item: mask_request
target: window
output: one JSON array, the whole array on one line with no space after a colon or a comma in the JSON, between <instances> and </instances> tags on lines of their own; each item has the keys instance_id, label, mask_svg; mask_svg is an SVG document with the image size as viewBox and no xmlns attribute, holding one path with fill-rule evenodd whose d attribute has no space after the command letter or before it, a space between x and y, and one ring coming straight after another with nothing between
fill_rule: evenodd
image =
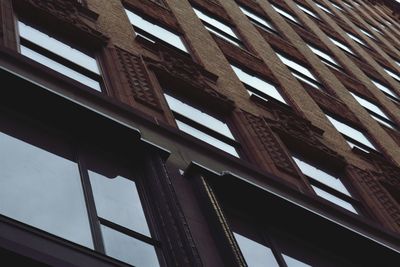
<instances>
[{"instance_id":1,"label":"window","mask_svg":"<svg viewBox=\"0 0 400 267\"><path fill-rule=\"evenodd\" d=\"M327 13L332 14L330 15L334 15L328 8L323 5L319 3L315 2L315 3L319 8Z\"/></svg>"},{"instance_id":2,"label":"window","mask_svg":"<svg viewBox=\"0 0 400 267\"><path fill-rule=\"evenodd\" d=\"M327 200L339 206L356 214L358 214L352 202L354 202L351 195L345 186L340 179L330 174L324 170L296 157L297 156L291 156L301 171L309 180L313 189L318 196Z\"/></svg>"},{"instance_id":3,"label":"window","mask_svg":"<svg viewBox=\"0 0 400 267\"><path fill-rule=\"evenodd\" d=\"M244 48L244 46L241 40L233 30L231 27L220 21L214 18L202 11L194 7L193 6L193 10L203 23L206 29L214 34L231 43L239 47Z\"/></svg>"},{"instance_id":4,"label":"window","mask_svg":"<svg viewBox=\"0 0 400 267\"><path fill-rule=\"evenodd\" d=\"M285 104L287 104L286 102L275 86L260 78L245 71L237 66L231 65L231 66L235 73L245 86L250 94L250 95L254 94L266 100L271 97Z\"/></svg>"},{"instance_id":5,"label":"window","mask_svg":"<svg viewBox=\"0 0 400 267\"><path fill-rule=\"evenodd\" d=\"M315 54L320 58L322 62L330 67L335 69L341 71L342 66L341 68L340 64L329 55L326 53L310 45L308 45L308 46L314 54Z\"/></svg>"},{"instance_id":6,"label":"window","mask_svg":"<svg viewBox=\"0 0 400 267\"><path fill-rule=\"evenodd\" d=\"M244 14L248 17L251 22L266 31L271 32L277 33L277 31L272 25L272 24L263 17L260 16L254 13L248 9L240 6L239 7Z\"/></svg>"},{"instance_id":7,"label":"window","mask_svg":"<svg viewBox=\"0 0 400 267\"><path fill-rule=\"evenodd\" d=\"M348 3L344 1L342 3L346 6L351 9L353 9L353 7Z\"/></svg>"},{"instance_id":8,"label":"window","mask_svg":"<svg viewBox=\"0 0 400 267\"><path fill-rule=\"evenodd\" d=\"M400 82L400 75L391 70L387 69L388 68L383 67L386 73L388 74L397 81Z\"/></svg>"},{"instance_id":9,"label":"window","mask_svg":"<svg viewBox=\"0 0 400 267\"><path fill-rule=\"evenodd\" d=\"M308 8L300 4L296 3L297 7L305 13L314 18L320 20L319 16L312 11Z\"/></svg>"},{"instance_id":10,"label":"window","mask_svg":"<svg viewBox=\"0 0 400 267\"><path fill-rule=\"evenodd\" d=\"M18 27L20 39L20 53L25 56L62 74L97 91L102 91L102 81L100 69L95 58L87 53L59 40L52 36L28 25L21 21L18 21Z\"/></svg>"},{"instance_id":11,"label":"window","mask_svg":"<svg viewBox=\"0 0 400 267\"><path fill-rule=\"evenodd\" d=\"M381 34L382 36L383 34L383 32L381 30L374 26L369 23L368 23L373 30Z\"/></svg>"},{"instance_id":12,"label":"window","mask_svg":"<svg viewBox=\"0 0 400 267\"><path fill-rule=\"evenodd\" d=\"M366 30L362 28L359 28L362 33L372 39L376 40L376 37L374 36Z\"/></svg>"},{"instance_id":13,"label":"window","mask_svg":"<svg viewBox=\"0 0 400 267\"><path fill-rule=\"evenodd\" d=\"M134 28L135 32L142 37L154 43L157 39L167 43L184 52L189 53L181 37L177 34L166 28L156 24L145 18L137 14L130 10L126 9L125 10L130 22Z\"/></svg>"},{"instance_id":14,"label":"window","mask_svg":"<svg viewBox=\"0 0 400 267\"><path fill-rule=\"evenodd\" d=\"M339 41L331 37L328 37L335 45L344 51L348 53L350 53L350 54L355 56L355 54L350 48Z\"/></svg>"},{"instance_id":15,"label":"window","mask_svg":"<svg viewBox=\"0 0 400 267\"><path fill-rule=\"evenodd\" d=\"M332 5L333 6L337 9L341 11L346 11L344 9L337 4L331 1L330 1Z\"/></svg>"},{"instance_id":16,"label":"window","mask_svg":"<svg viewBox=\"0 0 400 267\"><path fill-rule=\"evenodd\" d=\"M347 35L352 39L359 44L363 45L363 46L368 48L368 45L366 43L356 36L350 33L346 32Z\"/></svg>"},{"instance_id":17,"label":"window","mask_svg":"<svg viewBox=\"0 0 400 267\"><path fill-rule=\"evenodd\" d=\"M306 83L311 86L317 89L322 89L322 86L318 80L307 68L292 60L278 53L277 54L277 55L281 60L292 72L293 76L294 76L299 80L302 82Z\"/></svg>"},{"instance_id":18,"label":"window","mask_svg":"<svg viewBox=\"0 0 400 267\"><path fill-rule=\"evenodd\" d=\"M350 146L351 148L356 147L368 153L371 151L378 151L376 147L372 144L365 134L360 131L337 119L333 118L333 117L326 114L326 115L328 119L340 133L342 133L347 142Z\"/></svg>"},{"instance_id":19,"label":"window","mask_svg":"<svg viewBox=\"0 0 400 267\"><path fill-rule=\"evenodd\" d=\"M80 145L79 149L68 140L52 134L48 128L42 129L34 129L23 124L2 116L0 134L0 213L6 216L59 237L105 254L130 264L141 266L160 266L156 250L159 250L157 241L152 237L141 200L142 193L137 185L140 181L138 176L132 175L132 162L115 154L106 151L85 149Z\"/></svg>"},{"instance_id":20,"label":"window","mask_svg":"<svg viewBox=\"0 0 400 267\"><path fill-rule=\"evenodd\" d=\"M367 110L374 119L388 127L395 130L397 127L395 123L382 111L382 109L375 104L363 98L358 96L351 92L350 93L356 100L361 105Z\"/></svg>"},{"instance_id":21,"label":"window","mask_svg":"<svg viewBox=\"0 0 400 267\"><path fill-rule=\"evenodd\" d=\"M397 102L398 104L400 101L400 97L393 91L386 86L377 81L373 80L370 81L379 89L384 93L385 93L387 97L388 97L393 101Z\"/></svg>"},{"instance_id":22,"label":"window","mask_svg":"<svg viewBox=\"0 0 400 267\"><path fill-rule=\"evenodd\" d=\"M275 11L279 13L280 15L289 20L297 24L301 25L301 24L295 16L288 12L284 10L279 7L272 4L271 5Z\"/></svg>"},{"instance_id":23,"label":"window","mask_svg":"<svg viewBox=\"0 0 400 267\"><path fill-rule=\"evenodd\" d=\"M178 128L182 131L203 141L234 156L239 158L239 155L235 147L237 144L233 135L227 124L221 120L202 111L168 94L164 94L166 100L175 117Z\"/></svg>"}]
</instances>

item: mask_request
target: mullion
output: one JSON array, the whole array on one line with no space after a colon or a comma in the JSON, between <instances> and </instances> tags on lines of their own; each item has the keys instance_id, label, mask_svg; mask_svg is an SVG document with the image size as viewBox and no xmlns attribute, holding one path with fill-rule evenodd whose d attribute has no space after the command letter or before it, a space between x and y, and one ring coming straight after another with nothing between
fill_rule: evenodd
<instances>
[{"instance_id":1,"label":"mullion","mask_svg":"<svg viewBox=\"0 0 400 267\"><path fill-rule=\"evenodd\" d=\"M357 202L357 200L352 197L345 194L325 184L311 177L307 176L309 179L311 184L316 186L321 189L337 197L350 203Z\"/></svg>"},{"instance_id":2,"label":"mullion","mask_svg":"<svg viewBox=\"0 0 400 267\"><path fill-rule=\"evenodd\" d=\"M202 20L203 24L208 27L211 28L219 33L225 37L236 43L241 44L239 45L243 46L243 44L241 40L235 37L230 35L211 24Z\"/></svg>"},{"instance_id":3,"label":"mullion","mask_svg":"<svg viewBox=\"0 0 400 267\"><path fill-rule=\"evenodd\" d=\"M305 75L293 68L288 66L288 67L291 71L296 73L298 75L310 82L318 86L318 87L322 87L322 84L319 82Z\"/></svg>"},{"instance_id":4,"label":"mullion","mask_svg":"<svg viewBox=\"0 0 400 267\"><path fill-rule=\"evenodd\" d=\"M98 222L99 220L100 224L108 227L114 230L139 240L156 247L161 247L161 243L159 241L130 229L124 227L118 224L112 222L108 220L101 217L98 217Z\"/></svg>"},{"instance_id":5,"label":"mullion","mask_svg":"<svg viewBox=\"0 0 400 267\"><path fill-rule=\"evenodd\" d=\"M86 203L89 220L95 250L105 254L105 249L103 240L99 221L92 189L91 186L88 172L84 162L81 158L78 158L78 163L84 195Z\"/></svg>"},{"instance_id":6,"label":"mullion","mask_svg":"<svg viewBox=\"0 0 400 267\"><path fill-rule=\"evenodd\" d=\"M270 246L270 248L277 262L280 267L288 267L277 244L276 243L273 239L272 233L272 229L271 227L267 227L267 232L269 233L268 235L265 233L262 235L267 244L271 245Z\"/></svg>"},{"instance_id":7,"label":"mullion","mask_svg":"<svg viewBox=\"0 0 400 267\"><path fill-rule=\"evenodd\" d=\"M20 40L21 40L21 44L48 58L53 60L80 73L90 78L99 82L101 82L101 80L100 75L89 70L81 66L62 57L36 44L28 40L21 37Z\"/></svg>"},{"instance_id":8,"label":"mullion","mask_svg":"<svg viewBox=\"0 0 400 267\"><path fill-rule=\"evenodd\" d=\"M219 140L223 142L233 146L236 147L238 146L238 142L236 142L236 140L231 139L197 122L185 116L173 111L174 115L174 117L195 128Z\"/></svg>"},{"instance_id":9,"label":"mullion","mask_svg":"<svg viewBox=\"0 0 400 267\"><path fill-rule=\"evenodd\" d=\"M253 19L250 17L247 18L256 26L264 30L265 31L272 33L277 34L277 31L266 26ZM269 20L268 23L270 23Z\"/></svg>"}]
</instances>

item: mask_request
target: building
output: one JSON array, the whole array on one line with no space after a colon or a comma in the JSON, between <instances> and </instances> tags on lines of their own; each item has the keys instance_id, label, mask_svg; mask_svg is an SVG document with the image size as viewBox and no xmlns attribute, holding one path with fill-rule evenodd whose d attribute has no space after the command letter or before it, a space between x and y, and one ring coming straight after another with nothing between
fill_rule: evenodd
<instances>
[{"instance_id":1,"label":"building","mask_svg":"<svg viewBox=\"0 0 400 267\"><path fill-rule=\"evenodd\" d=\"M399 266L400 257L400 4L395 1L356 0L352 1L326 0L0 0L0 73L2 84L0 105L0 258L10 266L271 266L288 267Z\"/></svg>"}]
</instances>

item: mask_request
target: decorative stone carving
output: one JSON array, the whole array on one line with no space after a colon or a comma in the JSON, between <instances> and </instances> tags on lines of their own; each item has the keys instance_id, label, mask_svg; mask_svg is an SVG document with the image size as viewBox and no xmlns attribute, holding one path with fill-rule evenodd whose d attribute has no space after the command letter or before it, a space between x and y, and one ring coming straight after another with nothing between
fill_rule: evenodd
<instances>
[{"instance_id":1,"label":"decorative stone carving","mask_svg":"<svg viewBox=\"0 0 400 267\"><path fill-rule=\"evenodd\" d=\"M310 147L319 151L326 156L333 158L340 162L344 163L344 158L326 145L324 143L322 139L323 130L311 124L311 122L297 115L293 112L289 110L285 110L284 108L280 108L276 105L271 105L272 109L271 109L274 119L265 118L272 128L280 134L290 139L294 139L298 141L298 143L305 144Z\"/></svg>"},{"instance_id":2,"label":"decorative stone carving","mask_svg":"<svg viewBox=\"0 0 400 267\"><path fill-rule=\"evenodd\" d=\"M298 174L291 161L279 142L274 135L272 131L267 124L263 118L254 115L247 112L243 111L243 115L247 122L248 128L253 131L266 152L269 154L275 165L279 169L293 175L298 176Z\"/></svg>"},{"instance_id":3,"label":"decorative stone carving","mask_svg":"<svg viewBox=\"0 0 400 267\"><path fill-rule=\"evenodd\" d=\"M26 13L26 16L32 16L32 12L36 15L45 15L53 17L55 20L63 22L67 25L71 25L83 32L101 41L105 42L109 39L96 29L94 22L97 18L97 14L83 7L81 1L73 0L14 0L14 6L22 12ZM39 17L39 19L44 19L43 17Z\"/></svg>"},{"instance_id":4,"label":"decorative stone carving","mask_svg":"<svg viewBox=\"0 0 400 267\"><path fill-rule=\"evenodd\" d=\"M147 57L144 59L148 66L156 71L160 71L168 74L168 75L180 80L182 82L197 90L198 91L193 93L201 93L210 96L231 111L235 105L233 101L223 94L219 93L216 88L215 83L218 77L204 69L203 67L195 63L188 57L181 55L174 51L169 51L165 48L159 45L158 49L159 53L159 60L155 60Z\"/></svg>"},{"instance_id":5,"label":"decorative stone carving","mask_svg":"<svg viewBox=\"0 0 400 267\"><path fill-rule=\"evenodd\" d=\"M118 65L118 71L120 76L122 80L129 88L135 100L141 103L157 109L161 110L160 103L152 86L146 69L143 60L139 55L135 55L124 50L120 48L115 48L115 57L117 61Z\"/></svg>"},{"instance_id":6,"label":"decorative stone carving","mask_svg":"<svg viewBox=\"0 0 400 267\"><path fill-rule=\"evenodd\" d=\"M349 170L352 175L356 179L358 184L363 187L361 191L365 193L369 199L373 200L377 207L384 216L389 218L394 223L398 231L400 228L400 209L398 205L395 201L381 184L379 181L379 175L373 175L369 172L358 168L354 166L350 165Z\"/></svg>"}]
</instances>

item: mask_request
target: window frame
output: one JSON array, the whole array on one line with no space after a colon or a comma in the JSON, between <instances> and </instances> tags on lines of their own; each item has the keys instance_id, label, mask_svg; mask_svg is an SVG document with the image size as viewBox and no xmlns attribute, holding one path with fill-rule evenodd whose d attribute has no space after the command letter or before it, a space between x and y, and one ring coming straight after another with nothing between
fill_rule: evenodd
<instances>
[{"instance_id":1,"label":"window frame","mask_svg":"<svg viewBox=\"0 0 400 267\"><path fill-rule=\"evenodd\" d=\"M57 33L51 32L27 20L23 19L17 18L16 23L18 43L18 52L27 58L63 76L100 93L107 93L104 77L103 78L104 73L102 69L100 60L95 53L88 53L87 49L83 49L83 47L77 47L75 43L65 40ZM20 34L20 26L21 24L50 38L55 40L55 41L67 46L76 51L89 57L95 61L99 73L97 73L90 69L72 61L67 58L60 55L55 52L49 50L49 49L38 44L33 41L27 39ZM24 54L23 50L32 52L50 61L54 64L59 65L77 74L89 79L98 84L98 88L85 83L85 82L66 74L64 74L62 70L58 70L51 67L28 55Z\"/></svg>"},{"instance_id":2,"label":"window frame","mask_svg":"<svg viewBox=\"0 0 400 267\"><path fill-rule=\"evenodd\" d=\"M129 22L133 28L136 35L141 37L150 42L153 43L159 42L181 52L181 53L186 55L190 55L190 52L188 46L184 37L182 34L175 31L153 19L148 16L129 7L123 7ZM151 24L158 28L162 29L180 40L180 45L176 45L161 38L154 34L133 24L130 17L129 12L143 20L147 23Z\"/></svg>"},{"instance_id":3,"label":"window frame","mask_svg":"<svg viewBox=\"0 0 400 267\"><path fill-rule=\"evenodd\" d=\"M257 14L248 8L242 5L239 5L239 8L243 13L250 21L252 24L260 28L265 31L279 35L279 34L276 28L272 23L272 22L264 18L266 17L262 16L261 16Z\"/></svg>"},{"instance_id":4,"label":"window frame","mask_svg":"<svg viewBox=\"0 0 400 267\"><path fill-rule=\"evenodd\" d=\"M174 118L177 128L181 131L221 151L239 159L241 158L241 154L240 143L236 139L234 132L229 125L229 123L222 120L210 113L205 111L192 103L185 98L180 97L176 97L176 95L168 90L164 90L164 96L165 100ZM230 137L201 123L190 117L180 113L173 108L167 98L171 98L184 104L208 116L213 118L218 121L226 125L226 128L229 130L231 137ZM219 147L212 143L206 141L199 137L184 130L179 127L179 122L185 124L191 128L200 132L230 147L234 151L230 152Z\"/></svg>"}]
</instances>

